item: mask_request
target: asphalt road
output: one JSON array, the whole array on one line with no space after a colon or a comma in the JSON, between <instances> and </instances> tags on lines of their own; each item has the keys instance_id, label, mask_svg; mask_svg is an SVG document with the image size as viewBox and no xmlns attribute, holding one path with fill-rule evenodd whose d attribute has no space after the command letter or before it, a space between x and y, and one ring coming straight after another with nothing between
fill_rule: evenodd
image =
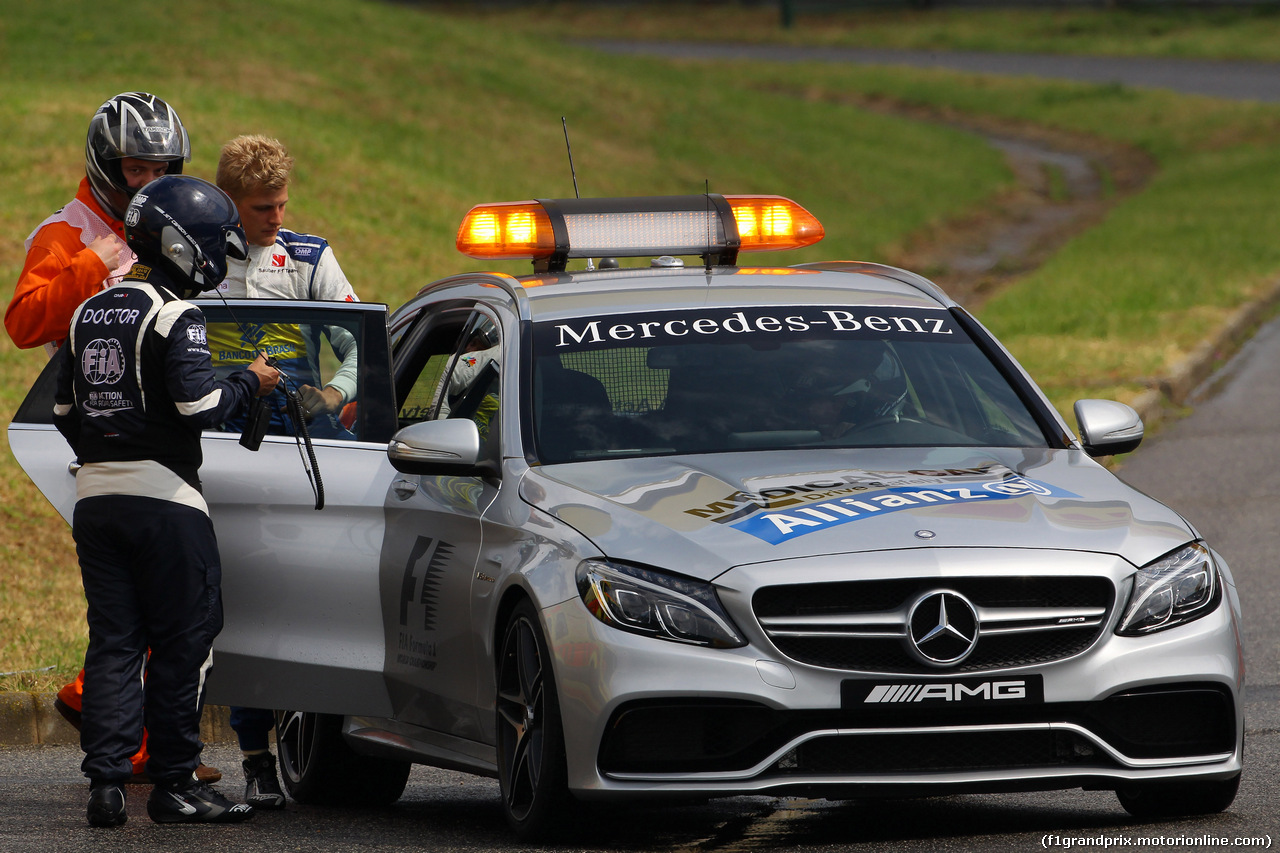
<instances>
[{"instance_id":1,"label":"asphalt road","mask_svg":"<svg viewBox=\"0 0 1280 853\"><path fill-rule=\"evenodd\" d=\"M1184 93L1237 100L1280 101L1280 63L1127 57L1055 56L1026 54L767 45L722 44L693 42L655 42L584 40L583 44L605 52L659 56L682 59L743 59L773 62L797 62L806 61L948 69L967 72L1121 84L1131 86L1168 89Z\"/></svg>"}]
</instances>

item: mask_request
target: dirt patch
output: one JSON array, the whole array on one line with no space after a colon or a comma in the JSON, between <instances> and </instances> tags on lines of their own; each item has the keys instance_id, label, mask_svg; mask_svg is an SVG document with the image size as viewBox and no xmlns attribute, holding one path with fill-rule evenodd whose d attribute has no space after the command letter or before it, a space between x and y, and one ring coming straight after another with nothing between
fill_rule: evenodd
<instances>
[{"instance_id":1,"label":"dirt patch","mask_svg":"<svg viewBox=\"0 0 1280 853\"><path fill-rule=\"evenodd\" d=\"M1155 161L1141 150L1102 139L1017 122L973 116L884 99L842 95L810 95L816 98L922 121L942 123L979 135L1004 153L1015 178L1014 187L975 210L912 235L902 246L891 250L887 262L928 276L971 312L1009 282L1038 267L1070 239L1101 221L1116 203L1142 188L1156 171Z\"/></svg>"}]
</instances>

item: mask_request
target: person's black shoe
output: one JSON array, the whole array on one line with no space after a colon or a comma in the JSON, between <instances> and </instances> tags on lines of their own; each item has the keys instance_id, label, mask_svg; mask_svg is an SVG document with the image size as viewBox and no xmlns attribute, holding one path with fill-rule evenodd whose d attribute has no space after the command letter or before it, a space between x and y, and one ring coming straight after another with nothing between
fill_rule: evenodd
<instances>
[{"instance_id":1,"label":"person's black shoe","mask_svg":"<svg viewBox=\"0 0 1280 853\"><path fill-rule=\"evenodd\" d=\"M251 818L255 811L250 805L231 802L208 785L194 779L180 786L159 784L154 787L147 804L148 815L155 823L237 823Z\"/></svg>"},{"instance_id":2,"label":"person's black shoe","mask_svg":"<svg viewBox=\"0 0 1280 853\"><path fill-rule=\"evenodd\" d=\"M91 786L87 814L89 825L97 827L109 827L123 825L127 820L125 805L126 796L123 784L111 782L93 782Z\"/></svg>"},{"instance_id":3,"label":"person's black shoe","mask_svg":"<svg viewBox=\"0 0 1280 853\"><path fill-rule=\"evenodd\" d=\"M286 800L277 777L275 757L269 752L246 757L242 764L246 780L245 801L255 808L275 810L285 808Z\"/></svg>"}]
</instances>

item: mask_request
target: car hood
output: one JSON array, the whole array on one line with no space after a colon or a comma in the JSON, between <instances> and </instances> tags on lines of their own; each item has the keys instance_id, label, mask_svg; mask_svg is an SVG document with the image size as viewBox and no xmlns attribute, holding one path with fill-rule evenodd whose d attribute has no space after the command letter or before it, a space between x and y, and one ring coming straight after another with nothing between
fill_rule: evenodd
<instances>
[{"instance_id":1,"label":"car hood","mask_svg":"<svg viewBox=\"0 0 1280 853\"><path fill-rule=\"evenodd\" d=\"M521 497L589 537L606 557L663 567L708 580L734 566L820 555L914 548L1039 548L1114 554L1140 567L1194 538L1192 529L1177 513L1128 486L1078 449L969 448L760 452L595 461L532 468L521 483Z\"/></svg>"}]
</instances>

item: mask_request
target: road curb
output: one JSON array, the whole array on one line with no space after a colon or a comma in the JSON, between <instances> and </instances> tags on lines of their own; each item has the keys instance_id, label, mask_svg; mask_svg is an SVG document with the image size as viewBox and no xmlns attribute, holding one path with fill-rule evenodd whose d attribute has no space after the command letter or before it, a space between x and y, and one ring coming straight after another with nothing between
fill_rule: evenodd
<instances>
[{"instance_id":1,"label":"road curb","mask_svg":"<svg viewBox=\"0 0 1280 853\"><path fill-rule=\"evenodd\" d=\"M54 694L22 692L0 693L0 745L52 745L79 744L79 732L58 713L53 704ZM235 735L229 724L229 709L224 706L206 706L201 720L201 739L207 743L233 740Z\"/></svg>"},{"instance_id":2,"label":"road curb","mask_svg":"<svg viewBox=\"0 0 1280 853\"><path fill-rule=\"evenodd\" d=\"M1139 395L1131 404L1142 418L1145 426L1149 429L1169 418L1175 409L1184 405L1192 393L1251 338L1259 326L1267 321L1280 302L1280 278L1270 283L1268 292L1259 298L1242 306L1212 335L1199 344L1166 375L1155 380L1150 388Z\"/></svg>"}]
</instances>

